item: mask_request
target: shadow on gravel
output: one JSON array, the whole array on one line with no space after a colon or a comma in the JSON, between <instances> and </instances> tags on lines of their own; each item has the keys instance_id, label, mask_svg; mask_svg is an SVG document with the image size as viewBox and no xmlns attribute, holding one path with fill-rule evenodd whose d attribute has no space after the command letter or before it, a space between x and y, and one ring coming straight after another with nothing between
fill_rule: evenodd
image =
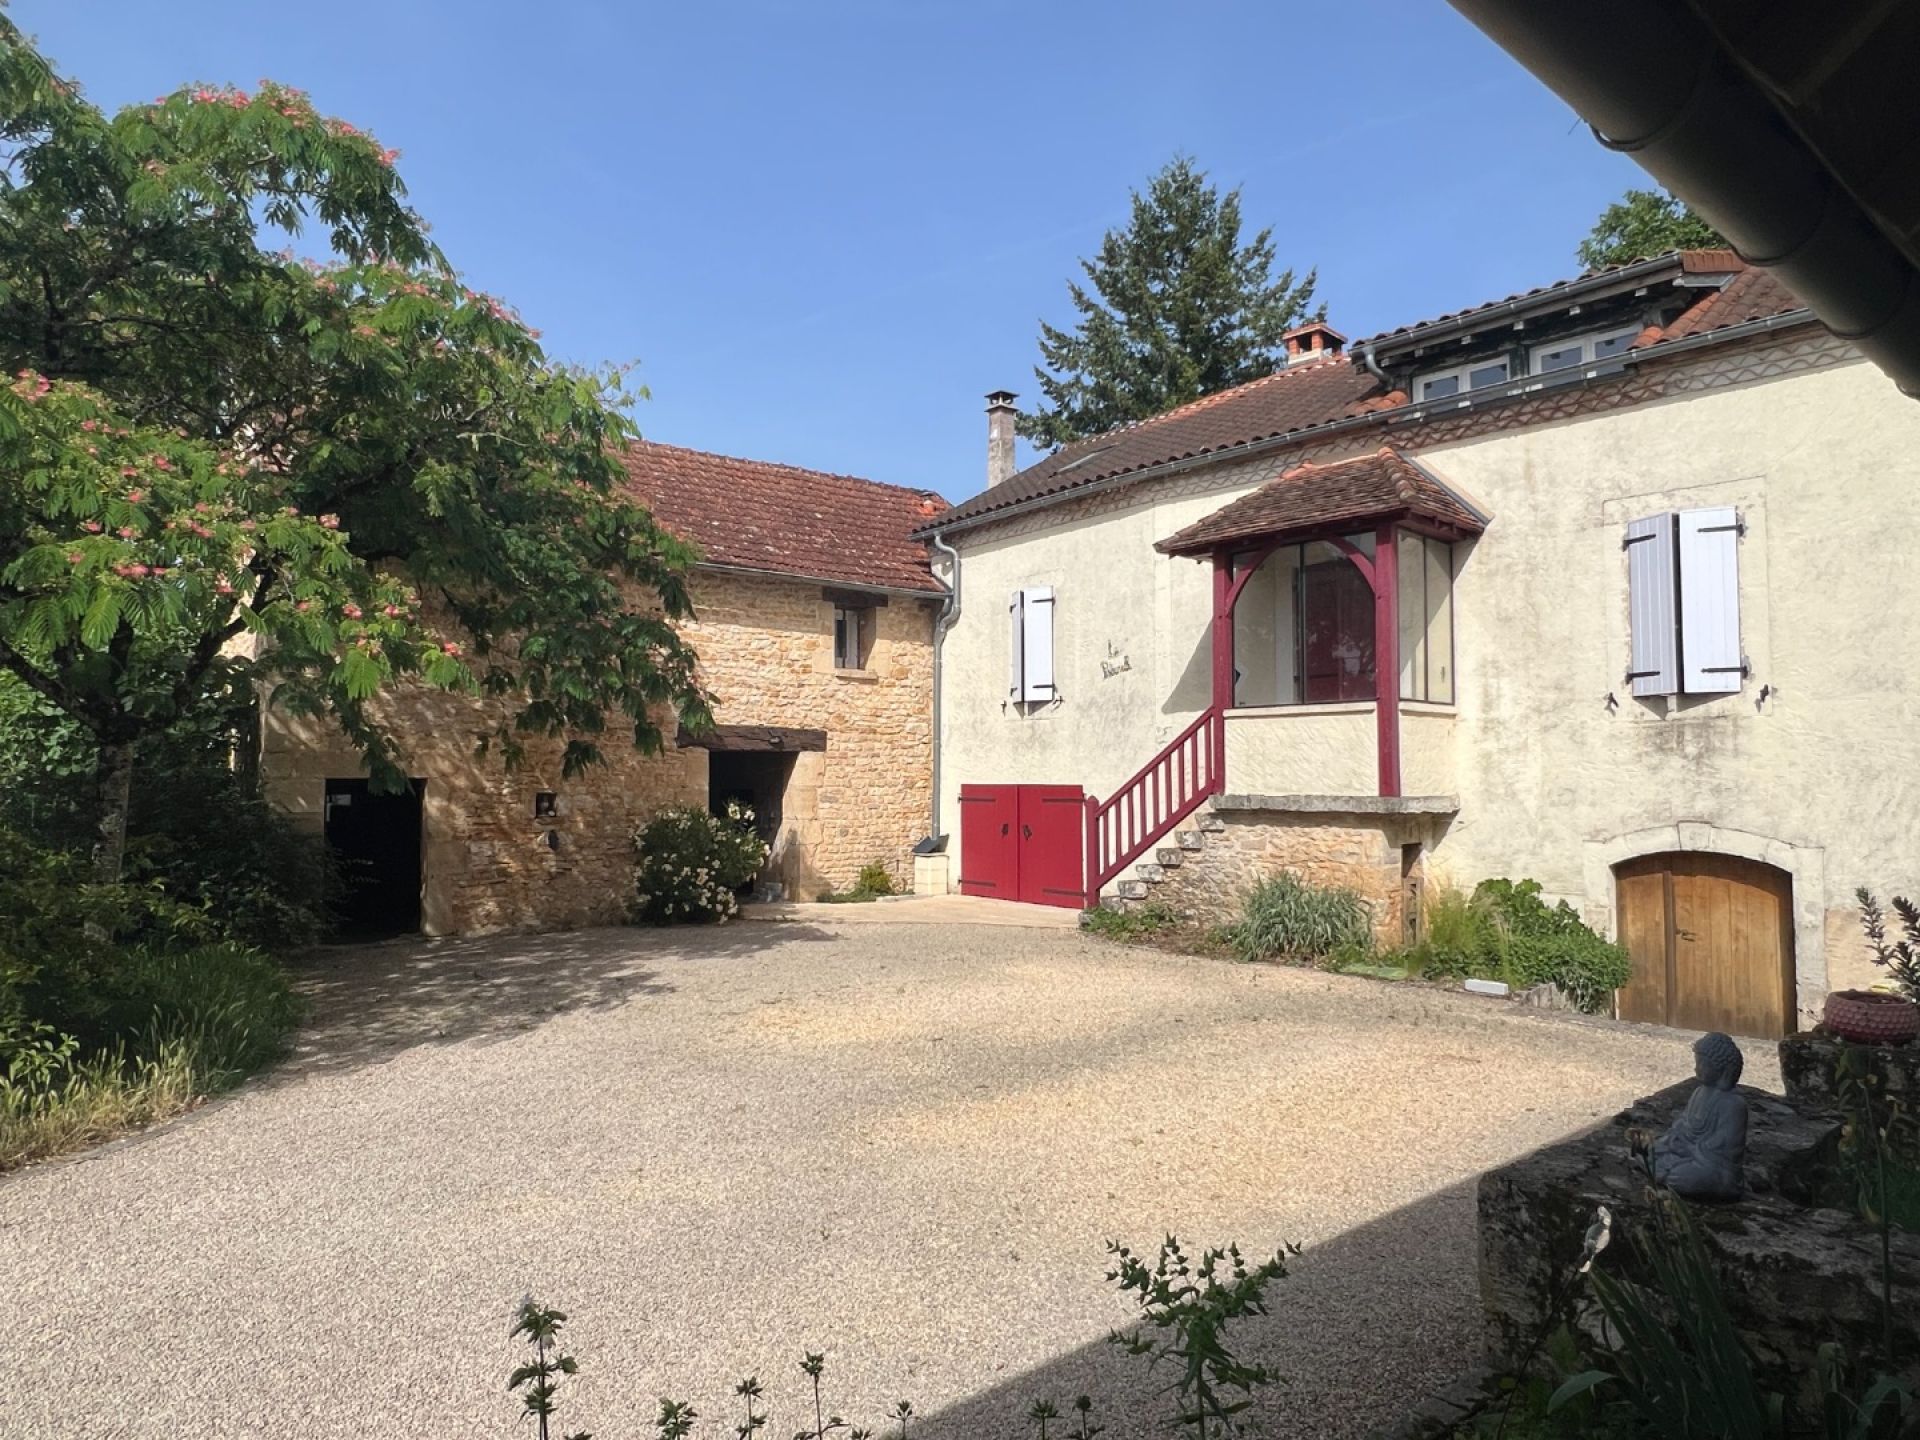
<instances>
[{"instance_id":1,"label":"shadow on gravel","mask_svg":"<svg viewBox=\"0 0 1920 1440\"><path fill-rule=\"evenodd\" d=\"M1228 1339L1237 1356L1274 1366L1287 1382L1266 1388L1243 1418L1249 1437L1354 1437L1394 1421L1481 1359L1482 1348L1477 1294L1476 1181L1468 1179L1308 1249L1289 1263L1290 1277L1268 1289L1269 1315L1234 1321ZM1026 1440L1036 1432L1026 1416L1035 1399L1049 1399L1064 1416L1080 1393L1092 1395L1105 1440L1171 1434L1156 1423L1174 1409L1174 1396L1161 1390L1173 1377L1170 1362L1154 1368L1101 1339L926 1417L913 1433L920 1440ZM1249 1260L1271 1252L1278 1237L1238 1235ZM1151 1257L1160 1236L1117 1237ZM1181 1236L1197 1259L1203 1238L1223 1243L1232 1236ZM1102 1272L1087 1275L1088 1286L1104 1286ZM1053 1424L1050 1434L1070 1434L1071 1425Z\"/></svg>"},{"instance_id":2,"label":"shadow on gravel","mask_svg":"<svg viewBox=\"0 0 1920 1440\"><path fill-rule=\"evenodd\" d=\"M310 1008L287 1061L262 1083L271 1084L378 1064L417 1045L450 1043L491 1036L505 1038L529 1031L555 1015L617 1007L635 998L672 993L653 967L662 958L683 962L738 959L787 943L831 940L832 935L815 927L787 923L661 929L631 928L434 940L415 937L362 946L318 948L290 963L295 986Z\"/></svg>"}]
</instances>

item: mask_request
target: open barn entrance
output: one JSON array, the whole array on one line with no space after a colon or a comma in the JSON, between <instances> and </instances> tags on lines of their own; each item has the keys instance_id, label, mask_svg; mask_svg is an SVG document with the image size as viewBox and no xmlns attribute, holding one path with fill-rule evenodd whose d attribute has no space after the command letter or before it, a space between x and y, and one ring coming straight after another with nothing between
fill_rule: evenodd
<instances>
[{"instance_id":1,"label":"open barn entrance","mask_svg":"<svg viewBox=\"0 0 1920 1440\"><path fill-rule=\"evenodd\" d=\"M396 794L375 793L365 778L326 780L324 834L341 875L341 892L334 906L341 938L361 939L419 932L421 909L424 780L413 779L406 790Z\"/></svg>"}]
</instances>

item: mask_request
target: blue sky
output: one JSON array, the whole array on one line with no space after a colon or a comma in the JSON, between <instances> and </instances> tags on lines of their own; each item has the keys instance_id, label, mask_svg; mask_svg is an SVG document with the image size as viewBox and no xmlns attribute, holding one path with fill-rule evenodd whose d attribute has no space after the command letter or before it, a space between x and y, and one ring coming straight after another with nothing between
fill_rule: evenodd
<instances>
[{"instance_id":1,"label":"blue sky","mask_svg":"<svg viewBox=\"0 0 1920 1440\"><path fill-rule=\"evenodd\" d=\"M191 82L285 81L402 152L398 168L445 250L472 283L514 303L559 358L638 361L653 398L636 412L643 432L659 440L932 488L958 499L980 488L986 447L981 395L1004 385L1033 400L1038 321L1069 321L1066 280L1127 212L1128 191L1182 150L1243 196L1249 226L1273 225L1282 263L1316 269L1331 323L1355 337L1576 272L1573 249L1598 212L1641 174L1597 145L1571 112L1440 0L1350 3L919 0L626 4L603 1L384 0L292 5L267 0L14 0L12 16L107 109Z\"/></svg>"}]
</instances>

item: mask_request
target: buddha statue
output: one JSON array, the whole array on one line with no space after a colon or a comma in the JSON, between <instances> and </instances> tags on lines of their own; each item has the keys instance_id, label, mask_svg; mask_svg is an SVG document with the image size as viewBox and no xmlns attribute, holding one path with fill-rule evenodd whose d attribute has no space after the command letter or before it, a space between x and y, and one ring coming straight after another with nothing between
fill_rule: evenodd
<instances>
[{"instance_id":1,"label":"buddha statue","mask_svg":"<svg viewBox=\"0 0 1920 1440\"><path fill-rule=\"evenodd\" d=\"M1648 1161L1653 1179L1684 1198L1722 1202L1740 1198L1744 1190L1743 1162L1748 1126L1748 1103L1735 1089L1743 1069L1743 1057L1734 1040L1721 1032L1704 1033L1694 1044L1697 1083L1676 1123L1651 1143Z\"/></svg>"}]
</instances>

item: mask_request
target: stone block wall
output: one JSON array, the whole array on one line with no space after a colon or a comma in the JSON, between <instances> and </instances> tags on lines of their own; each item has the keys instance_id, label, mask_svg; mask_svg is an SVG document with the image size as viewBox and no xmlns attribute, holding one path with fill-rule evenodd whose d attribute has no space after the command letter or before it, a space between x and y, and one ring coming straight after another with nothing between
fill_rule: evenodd
<instances>
[{"instance_id":1,"label":"stone block wall","mask_svg":"<svg viewBox=\"0 0 1920 1440\"><path fill-rule=\"evenodd\" d=\"M1424 847L1412 873L1423 874L1425 849L1434 839L1434 818L1423 815L1330 813L1224 807L1213 811L1203 849L1187 856L1154 886L1151 898L1212 924L1237 919L1245 896L1258 882L1288 870L1316 887L1343 887L1357 892L1370 906L1376 940L1385 947L1400 945L1405 912L1404 845L1419 843Z\"/></svg>"},{"instance_id":2,"label":"stone block wall","mask_svg":"<svg viewBox=\"0 0 1920 1440\"><path fill-rule=\"evenodd\" d=\"M784 800L785 822L776 841L775 870L800 897L850 886L862 865L878 859L904 887L912 879L911 847L927 830L931 779L931 603L895 596L876 612L869 664L861 672L836 672L833 663L833 608L818 583L700 570L691 585L697 618L684 625L719 722L826 730L826 751L798 754ZM524 764L510 772L497 754L476 755L476 741L502 714L498 702L406 684L379 698L373 712L403 746L409 773L424 781L422 929L431 935L613 924L624 918L631 888L632 832L663 807L708 804L708 751L674 745L675 724L663 716L666 751L649 757L606 737L605 763L570 781L560 774L562 743L528 740ZM263 704L260 772L268 799L317 832L324 826L325 781L365 775L359 756L330 721L295 716ZM536 818L535 796L555 792L557 815Z\"/></svg>"}]
</instances>

